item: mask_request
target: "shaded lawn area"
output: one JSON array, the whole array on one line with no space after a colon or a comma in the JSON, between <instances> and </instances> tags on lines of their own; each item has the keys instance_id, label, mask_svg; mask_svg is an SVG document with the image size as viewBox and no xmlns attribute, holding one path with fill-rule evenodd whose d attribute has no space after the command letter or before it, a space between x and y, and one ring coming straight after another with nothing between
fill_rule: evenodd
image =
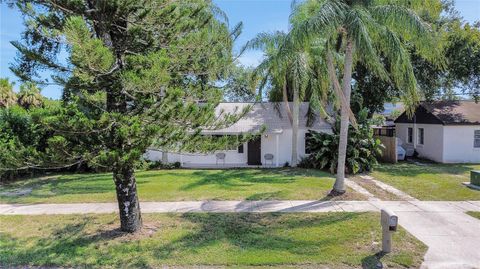
<instances>
[{"instance_id":1,"label":"shaded lawn area","mask_svg":"<svg viewBox=\"0 0 480 269\"><path fill-rule=\"evenodd\" d=\"M268 199L315 200L327 199L326 195L333 185L334 179L330 174L316 170L300 169L232 169L228 170L163 170L138 172L136 176L139 196L142 201L175 201L198 200L264 200ZM0 186L0 203L70 203L93 202L116 202L115 189L111 174L105 173L103 174L76 174L41 177ZM349 189L348 194L340 198L346 200L366 200L363 196Z\"/></svg>"},{"instance_id":2,"label":"shaded lawn area","mask_svg":"<svg viewBox=\"0 0 480 269\"><path fill-rule=\"evenodd\" d=\"M375 254L381 250L381 230L379 224L379 215L375 213L340 213L284 214L277 213L261 214L209 214L189 213L187 214L144 214L145 227L140 234L126 235L115 230L119 222L117 216L112 214L104 215L8 216L0 216L0 221L4 226L0 235L0 263L6 267L17 266L113 267L157 267L173 265L184 266L198 265L237 266L277 266L285 265L296 268L318 268L318 264L336 268L375 268L379 260L390 268L418 268L426 250L425 246L401 228L394 236L394 252L387 255Z\"/></svg>"},{"instance_id":3,"label":"shaded lawn area","mask_svg":"<svg viewBox=\"0 0 480 269\"><path fill-rule=\"evenodd\" d=\"M464 200L480 200L480 191L470 189L462 184L462 182L470 182L470 170L480 170L480 165L456 164L429 164L422 166L411 163L402 162L397 164L383 164L376 168L372 175L376 179L382 181L395 187L420 200L445 200L449 201Z\"/></svg>"},{"instance_id":4,"label":"shaded lawn area","mask_svg":"<svg viewBox=\"0 0 480 269\"><path fill-rule=\"evenodd\" d=\"M467 214L478 219L480 219L480 212L467 212Z\"/></svg>"}]
</instances>

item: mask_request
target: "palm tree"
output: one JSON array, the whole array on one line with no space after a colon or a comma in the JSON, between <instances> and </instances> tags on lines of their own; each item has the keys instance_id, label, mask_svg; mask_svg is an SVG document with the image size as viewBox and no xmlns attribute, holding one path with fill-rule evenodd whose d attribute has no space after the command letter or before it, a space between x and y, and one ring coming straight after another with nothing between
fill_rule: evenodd
<instances>
[{"instance_id":1,"label":"palm tree","mask_svg":"<svg viewBox=\"0 0 480 269\"><path fill-rule=\"evenodd\" d=\"M18 104L26 109L29 109L33 107L39 107L43 105L43 98L40 92L41 90L34 83L30 82L27 82L20 86L20 90L18 94Z\"/></svg>"},{"instance_id":2,"label":"palm tree","mask_svg":"<svg viewBox=\"0 0 480 269\"><path fill-rule=\"evenodd\" d=\"M392 81L402 92L407 111L411 114L419 101L417 90L417 84L408 52L405 46L406 42L415 45L419 52L425 57L433 59L435 55L429 46L432 40L430 26L423 21L409 6L412 1L398 1L390 3L386 1L376 0L309 0L299 3L294 2L292 17L296 19L291 32L292 39L301 44L312 39L321 40L324 49L323 60L326 64L330 82L340 101L340 136L337 175L331 195L339 195L344 193L345 164L349 122L354 122L350 108L350 102L352 79L352 70L355 63L360 62L366 66L370 71L385 81ZM343 63L334 56L338 53L342 55ZM343 73L342 82L338 78L337 71Z\"/></svg>"},{"instance_id":3,"label":"palm tree","mask_svg":"<svg viewBox=\"0 0 480 269\"><path fill-rule=\"evenodd\" d=\"M13 91L13 87L14 83L10 82L8 78L1 78L0 81L0 108L7 108L15 104L17 99L16 95Z\"/></svg>"},{"instance_id":4,"label":"palm tree","mask_svg":"<svg viewBox=\"0 0 480 269\"><path fill-rule=\"evenodd\" d=\"M311 72L308 53L306 51L304 46L295 46L290 41L287 34L283 32L277 32L273 33L260 33L245 46L250 49L263 49L265 58L255 70L255 74L262 76L262 82L260 85L260 96L263 95L261 91L267 83L271 83L272 89L270 96L277 96L281 95L281 99L283 102L292 127L292 145L291 164L294 168L298 163L298 151L297 146L298 142L299 112L300 102L303 98L307 84ZM289 100L289 95L292 95L293 106L290 109Z\"/></svg>"}]
</instances>

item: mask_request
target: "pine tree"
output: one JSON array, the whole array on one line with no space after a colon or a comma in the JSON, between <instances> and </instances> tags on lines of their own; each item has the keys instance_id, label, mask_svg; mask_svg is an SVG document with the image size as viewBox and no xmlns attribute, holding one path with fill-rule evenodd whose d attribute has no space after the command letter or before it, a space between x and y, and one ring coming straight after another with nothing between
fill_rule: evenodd
<instances>
[{"instance_id":1,"label":"pine tree","mask_svg":"<svg viewBox=\"0 0 480 269\"><path fill-rule=\"evenodd\" d=\"M240 33L240 25L229 31L227 18L211 1L197 0L128 0L108 1L86 0L82 1L58 0L24 1L14 1L27 19L27 26L22 42L12 42L19 52L16 63L11 69L23 80L38 80L39 70L47 68L56 72L51 81L63 85L63 113L58 115L55 135L49 141L51 148L69 149L69 161L87 161L94 165L104 166L112 170L117 195L122 231L135 232L141 228L142 223L134 169L135 162L139 160L148 147L153 146L172 151L187 150L205 151L213 149L223 143L232 143L231 139L215 139L201 136L201 129L214 129L224 127L235 122L246 110L231 114L221 113L221 117L216 116L215 108L222 99L222 92L215 83L223 79L233 63L232 50L233 39ZM62 64L57 57L62 50L69 51L68 64Z\"/></svg>"}]
</instances>

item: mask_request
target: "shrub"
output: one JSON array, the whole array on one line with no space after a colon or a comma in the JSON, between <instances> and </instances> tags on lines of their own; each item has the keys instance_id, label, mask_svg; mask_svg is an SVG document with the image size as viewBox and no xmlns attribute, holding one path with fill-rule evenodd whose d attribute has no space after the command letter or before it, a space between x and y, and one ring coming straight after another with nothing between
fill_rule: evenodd
<instances>
[{"instance_id":1,"label":"shrub","mask_svg":"<svg viewBox=\"0 0 480 269\"><path fill-rule=\"evenodd\" d=\"M181 164L180 162L168 163L163 163L160 161L150 161L146 160L145 162L147 163L147 170L151 170L168 169L177 169L181 168Z\"/></svg>"},{"instance_id":2,"label":"shrub","mask_svg":"<svg viewBox=\"0 0 480 269\"><path fill-rule=\"evenodd\" d=\"M367 115L366 110L362 110L357 117L359 125L357 130L352 127L349 128L349 134L347 150L346 167L346 172L350 174L354 174L366 171L370 171L377 163L377 158L381 155L383 146L379 140L373 137L373 131L370 127L370 123L367 119ZM301 160L299 167L309 168L326 169L332 173L336 173L338 157L339 131L340 129L338 120L333 128L333 134L315 132L310 130L310 135L307 140L307 146L312 154Z\"/></svg>"}]
</instances>

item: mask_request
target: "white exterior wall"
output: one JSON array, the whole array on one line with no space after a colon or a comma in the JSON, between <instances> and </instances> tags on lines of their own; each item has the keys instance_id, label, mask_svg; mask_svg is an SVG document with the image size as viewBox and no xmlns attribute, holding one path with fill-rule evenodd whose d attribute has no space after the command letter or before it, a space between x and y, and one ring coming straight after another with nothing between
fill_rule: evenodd
<instances>
[{"instance_id":1,"label":"white exterior wall","mask_svg":"<svg viewBox=\"0 0 480 269\"><path fill-rule=\"evenodd\" d=\"M480 130L480 125L475 126L445 126L444 129L444 160L442 160L446 163L480 163L480 148L474 148L474 130Z\"/></svg>"},{"instance_id":2,"label":"white exterior wall","mask_svg":"<svg viewBox=\"0 0 480 269\"><path fill-rule=\"evenodd\" d=\"M429 159L438 162L443 162L444 150L444 126L437 124L418 124L396 123L396 134L397 138L401 139L403 143L403 148L414 148L419 153L419 157ZM420 146L418 139L418 128L424 128L424 144ZM409 127L413 128L413 142L408 144L408 129Z\"/></svg>"},{"instance_id":3,"label":"white exterior wall","mask_svg":"<svg viewBox=\"0 0 480 269\"><path fill-rule=\"evenodd\" d=\"M267 134L262 136L262 163L266 164L265 163L264 156L269 153L274 155L274 164L276 165L278 155L278 165L281 166L288 162L290 165L291 163L292 139L292 130L285 130L280 134ZM305 155L305 133L309 131L304 129L299 129L298 133L297 146L298 160L300 161ZM278 135L279 140L278 147L278 154L276 154L277 151L276 146L276 136ZM272 164L269 161L267 164L268 165Z\"/></svg>"},{"instance_id":4,"label":"white exterior wall","mask_svg":"<svg viewBox=\"0 0 480 269\"><path fill-rule=\"evenodd\" d=\"M168 153L168 162L172 163L179 162L183 165L188 166L197 164L206 165L214 165L217 163L215 153L207 154L202 154L186 153L182 154L174 153ZM226 154L225 160L225 164L235 165L239 165L239 166L247 164L247 145L245 142L244 147L244 153L238 153L238 150L230 150L216 151ZM145 155L145 158L152 161L162 161L162 152L153 150L148 150ZM223 161L219 161L219 163L223 164Z\"/></svg>"},{"instance_id":5,"label":"white exterior wall","mask_svg":"<svg viewBox=\"0 0 480 269\"><path fill-rule=\"evenodd\" d=\"M261 137L261 161L263 165L270 166L283 166L286 162L291 163L292 130L285 130L281 133L273 133L263 134ZM186 154L168 153L168 161L172 163L175 162L180 162L183 166L192 167L198 166L199 167L216 165L216 160L215 153L209 154L196 154L184 153ZM244 152L239 154L237 150L228 150L218 151L226 154L225 164L229 166L246 166L248 159L248 146L246 142L244 145ZM298 160L305 156L305 133L308 131L304 129L300 129L298 133L297 148L298 155ZM162 152L153 150L148 150L145 155L145 158L152 161L162 161ZM265 154L273 154L274 156L273 165L270 161L266 162L264 158ZM222 165L224 161L219 161L219 168L221 163ZM277 145L277 135L278 137L278 148ZM328 130L322 130L325 131L332 131Z\"/></svg>"},{"instance_id":6,"label":"white exterior wall","mask_svg":"<svg viewBox=\"0 0 480 269\"><path fill-rule=\"evenodd\" d=\"M480 130L480 126L464 126L448 125L444 126L439 124L419 124L415 124L398 123L396 125L396 134L404 143L404 147L409 148L415 148L419 154L419 157L425 158L442 163L480 163L480 148L474 148L474 130ZM425 132L424 137L424 145L419 145L417 140L418 138L418 128L424 128ZM407 143L408 127L414 128L414 143Z\"/></svg>"},{"instance_id":7,"label":"white exterior wall","mask_svg":"<svg viewBox=\"0 0 480 269\"><path fill-rule=\"evenodd\" d=\"M282 166L286 161L290 162L291 150L291 130L286 130L281 133L277 134L266 134L262 135L261 142L261 161L263 165L271 165L270 161L267 162L264 158L265 154L273 154L274 156L273 165L277 166L278 161L278 166ZM278 137L278 155L277 152L277 135Z\"/></svg>"}]
</instances>

